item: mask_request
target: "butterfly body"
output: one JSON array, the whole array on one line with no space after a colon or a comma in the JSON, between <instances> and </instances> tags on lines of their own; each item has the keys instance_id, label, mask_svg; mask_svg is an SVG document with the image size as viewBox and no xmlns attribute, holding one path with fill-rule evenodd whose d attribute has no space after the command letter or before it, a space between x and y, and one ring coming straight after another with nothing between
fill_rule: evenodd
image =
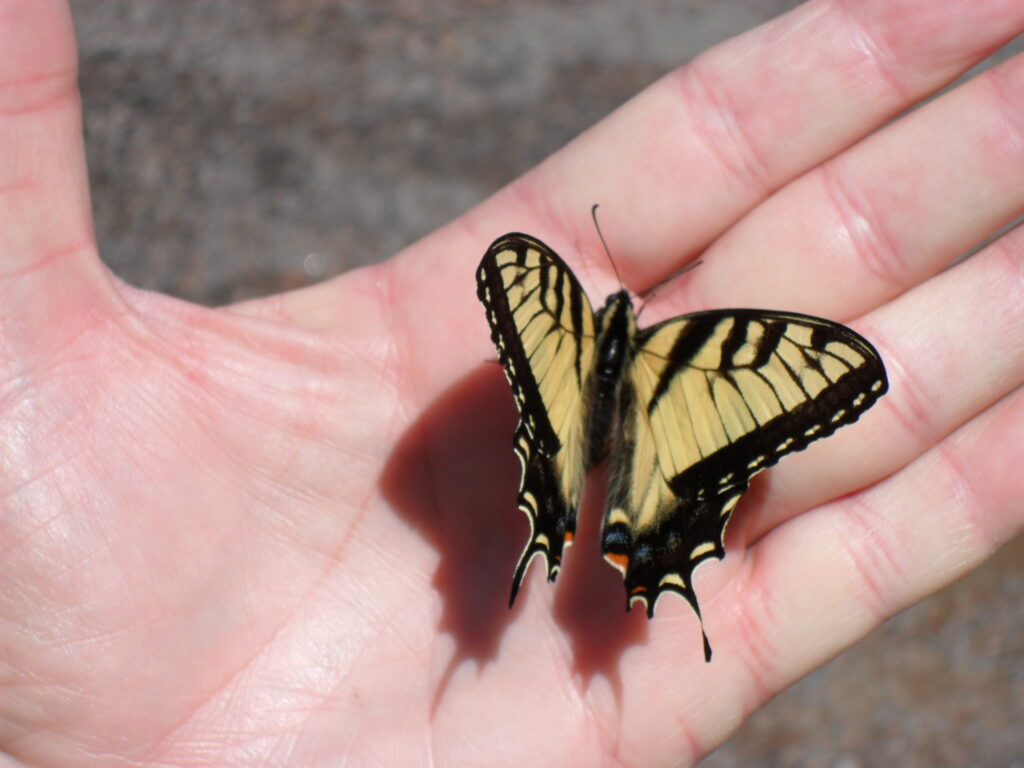
<instances>
[{"instance_id":1,"label":"butterfly body","mask_svg":"<svg viewBox=\"0 0 1024 768\"><path fill-rule=\"evenodd\" d=\"M636 330L636 323L630 296L625 290L608 297L605 307L596 314L597 336L595 366L588 386L590 418L588 427L589 445L587 468L594 466L609 450L609 438L617 408L623 373L632 356L632 345Z\"/></svg>"},{"instance_id":2,"label":"butterfly body","mask_svg":"<svg viewBox=\"0 0 1024 768\"><path fill-rule=\"evenodd\" d=\"M666 591L682 595L700 617L698 601L691 582L693 570L706 559L724 557L723 536L728 519L753 476L786 455L856 419L888 388L883 364L871 344L845 326L805 315L765 310L715 310L684 315L639 330L629 293L624 290L609 296L604 307L595 313L573 273L549 247L531 236L512 232L491 244L477 271L478 295L485 307L493 339L521 415L513 447L523 466L518 505L531 522L531 535L513 575L511 606L531 561L540 554L547 562L549 581L556 578L564 549L572 540L586 472L607 455L610 469L601 543L605 559L624 575L628 608L639 600L652 617L658 597ZM704 636L705 657L711 650Z\"/></svg>"}]
</instances>

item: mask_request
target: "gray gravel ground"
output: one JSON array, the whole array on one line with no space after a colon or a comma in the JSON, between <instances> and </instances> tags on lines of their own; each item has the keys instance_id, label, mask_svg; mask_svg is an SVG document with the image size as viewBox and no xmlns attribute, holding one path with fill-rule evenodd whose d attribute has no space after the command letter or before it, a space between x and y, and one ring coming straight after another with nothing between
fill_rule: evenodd
<instances>
[{"instance_id":1,"label":"gray gravel ground","mask_svg":"<svg viewBox=\"0 0 1024 768\"><path fill-rule=\"evenodd\" d=\"M706 48L796 4L782 0L581 3L541 0L516 4L295 0L265 3L200 0L72 0L81 48L87 144L100 250L115 273L130 283L213 305L303 286L361 264L384 258L460 213L534 164L666 71ZM979 766L1024 766L1024 542L1018 539L978 571L892 620L861 643L774 700L702 764L708 768L732 766Z\"/></svg>"}]
</instances>

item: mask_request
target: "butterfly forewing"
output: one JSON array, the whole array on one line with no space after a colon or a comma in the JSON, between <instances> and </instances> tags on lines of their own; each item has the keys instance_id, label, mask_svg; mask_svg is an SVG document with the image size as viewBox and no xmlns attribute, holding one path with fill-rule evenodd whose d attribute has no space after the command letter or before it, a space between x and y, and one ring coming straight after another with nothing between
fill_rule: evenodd
<instances>
[{"instance_id":1,"label":"butterfly forewing","mask_svg":"<svg viewBox=\"0 0 1024 768\"><path fill-rule=\"evenodd\" d=\"M572 539L585 475L587 412L584 393L594 361L594 311L575 277L556 254L542 243L525 235L511 234L495 241L484 256L477 273L478 296L485 305L493 339L521 414L514 438L514 449L523 466L518 503L530 522L532 532L515 571L510 602L513 602L531 559L539 553L547 560L549 580L557 575L564 544Z\"/></svg>"}]
</instances>

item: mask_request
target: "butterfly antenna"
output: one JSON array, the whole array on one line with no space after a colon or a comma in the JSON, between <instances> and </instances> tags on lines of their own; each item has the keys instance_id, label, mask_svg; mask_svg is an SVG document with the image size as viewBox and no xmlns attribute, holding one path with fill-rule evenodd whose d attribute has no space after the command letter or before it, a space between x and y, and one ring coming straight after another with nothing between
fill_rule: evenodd
<instances>
[{"instance_id":1,"label":"butterfly antenna","mask_svg":"<svg viewBox=\"0 0 1024 768\"><path fill-rule=\"evenodd\" d=\"M598 235L615 273L621 289L624 288L622 280L616 264L611 254L608 246L600 227L597 216L597 210L600 205L596 203L592 206L591 213L593 222Z\"/></svg>"},{"instance_id":2,"label":"butterfly antenna","mask_svg":"<svg viewBox=\"0 0 1024 768\"><path fill-rule=\"evenodd\" d=\"M657 291L670 281L690 271L703 264L703 259L688 265L677 271L655 285L640 295L643 300L643 302L636 314L637 320L650 300L656 295Z\"/></svg>"}]
</instances>

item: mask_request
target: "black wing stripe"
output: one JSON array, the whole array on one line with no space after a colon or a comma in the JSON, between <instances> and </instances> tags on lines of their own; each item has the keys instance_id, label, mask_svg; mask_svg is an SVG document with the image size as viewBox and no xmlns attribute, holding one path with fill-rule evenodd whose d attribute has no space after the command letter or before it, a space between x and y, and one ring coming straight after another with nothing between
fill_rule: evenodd
<instances>
[{"instance_id":1,"label":"black wing stripe","mask_svg":"<svg viewBox=\"0 0 1024 768\"><path fill-rule=\"evenodd\" d=\"M578 329L582 328L584 315L585 310L592 313L589 307L585 308L583 303L585 298L582 290L571 290L567 292L569 297L571 324L573 328ZM576 375L578 380L582 383L585 375L581 368L581 359L578 355L575 362ZM559 322L561 322L561 315L559 315ZM565 273L570 275L571 278L571 273Z\"/></svg>"},{"instance_id":2,"label":"black wing stripe","mask_svg":"<svg viewBox=\"0 0 1024 768\"><path fill-rule=\"evenodd\" d=\"M701 349L714 332L719 321L709 316L687 321L680 330L668 356L668 364L662 373L661 378L647 407L648 414L652 414L657 407L660 400L665 394L678 372L687 367L692 359Z\"/></svg>"},{"instance_id":3,"label":"black wing stripe","mask_svg":"<svg viewBox=\"0 0 1024 768\"><path fill-rule=\"evenodd\" d=\"M546 311L551 312L551 308L548 303L550 296L549 290L550 270L542 266L538 268L539 272L539 277L538 288L540 296L540 304ZM553 313L556 318L558 317L557 313Z\"/></svg>"},{"instance_id":4,"label":"black wing stripe","mask_svg":"<svg viewBox=\"0 0 1024 768\"><path fill-rule=\"evenodd\" d=\"M756 369L763 367L767 364L775 353L782 338L782 329L778 323L766 320L759 324L763 329L763 334L757 343L755 356L749 367Z\"/></svg>"},{"instance_id":5,"label":"black wing stripe","mask_svg":"<svg viewBox=\"0 0 1024 768\"><path fill-rule=\"evenodd\" d=\"M565 272L556 269L556 276L554 290L556 301L555 309L553 314L560 326L561 324L565 298Z\"/></svg>"},{"instance_id":6,"label":"black wing stripe","mask_svg":"<svg viewBox=\"0 0 1024 768\"><path fill-rule=\"evenodd\" d=\"M736 318L721 348L721 363L723 367L736 366L735 357L737 353L747 341L749 329L749 320L742 318Z\"/></svg>"}]
</instances>

